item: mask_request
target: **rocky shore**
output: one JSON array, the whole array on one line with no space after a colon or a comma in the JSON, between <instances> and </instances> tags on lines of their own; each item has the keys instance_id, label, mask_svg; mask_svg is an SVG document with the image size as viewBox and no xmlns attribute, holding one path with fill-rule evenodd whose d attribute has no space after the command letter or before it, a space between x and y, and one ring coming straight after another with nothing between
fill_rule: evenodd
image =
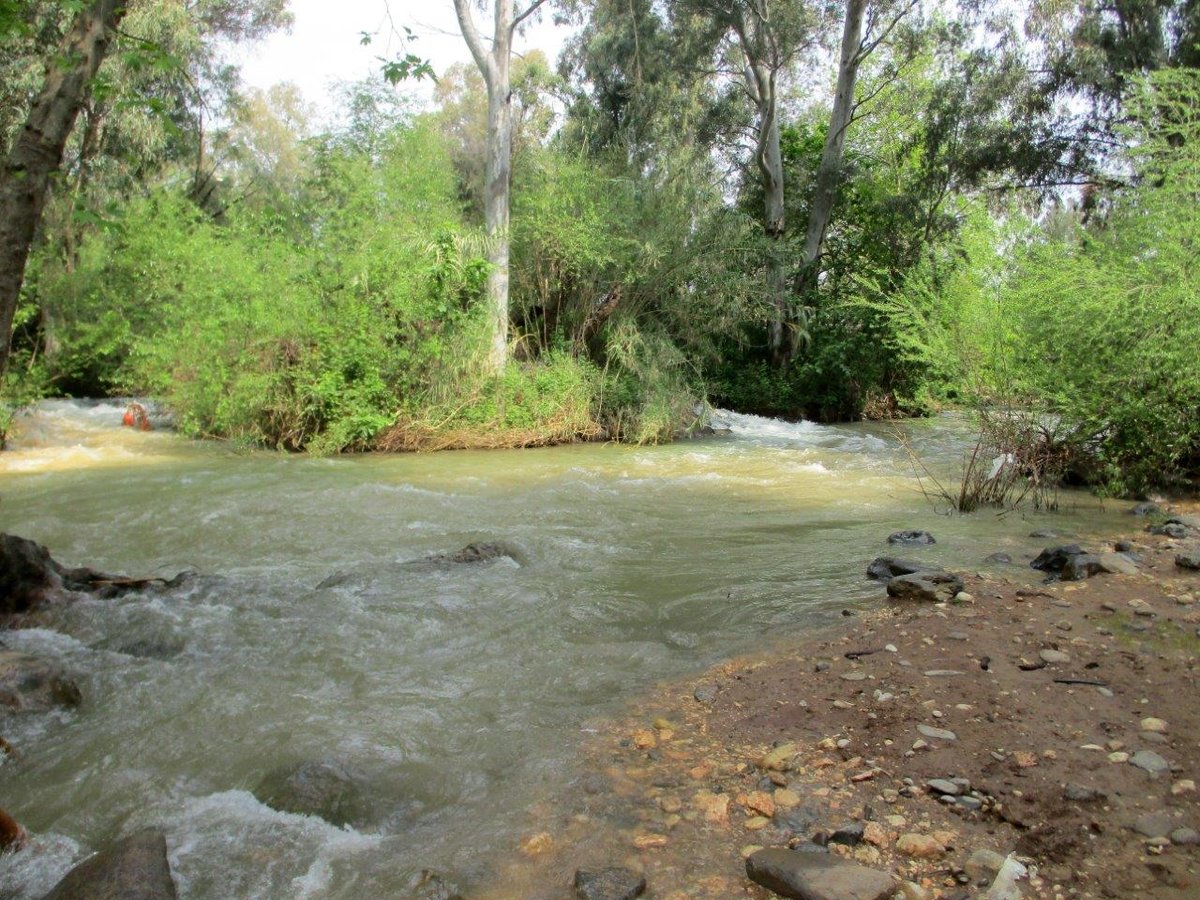
<instances>
[{"instance_id":1,"label":"rocky shore","mask_svg":"<svg viewBox=\"0 0 1200 900\"><path fill-rule=\"evenodd\" d=\"M953 575L894 560L876 560L874 575L887 580L889 601L846 619L842 628L721 665L695 681L668 686L635 706L623 721L593 723L573 792L536 803L517 851L486 898L584 898L588 900L799 897L816 900L1083 898L1194 898L1200 896L1200 712L1196 683L1200 646L1200 525L1195 518L1131 518L1130 536L1105 546L1051 546L1037 559L1011 560L1012 576ZM1048 580L1031 584L1027 567L1036 563Z\"/></svg>"}]
</instances>

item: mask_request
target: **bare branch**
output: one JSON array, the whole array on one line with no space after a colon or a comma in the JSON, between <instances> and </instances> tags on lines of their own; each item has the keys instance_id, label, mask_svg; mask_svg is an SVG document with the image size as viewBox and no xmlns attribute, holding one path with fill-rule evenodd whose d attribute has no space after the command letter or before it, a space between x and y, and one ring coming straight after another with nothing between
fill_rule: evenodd
<instances>
[{"instance_id":1,"label":"bare branch","mask_svg":"<svg viewBox=\"0 0 1200 900\"><path fill-rule=\"evenodd\" d=\"M477 29L471 12L468 6L468 0L454 0L455 9L462 34L478 67L489 85L495 81L495 64L482 39Z\"/></svg>"},{"instance_id":2,"label":"bare branch","mask_svg":"<svg viewBox=\"0 0 1200 900\"><path fill-rule=\"evenodd\" d=\"M534 0L527 9L516 15L510 29L510 33L515 33L516 28L549 0Z\"/></svg>"}]
</instances>

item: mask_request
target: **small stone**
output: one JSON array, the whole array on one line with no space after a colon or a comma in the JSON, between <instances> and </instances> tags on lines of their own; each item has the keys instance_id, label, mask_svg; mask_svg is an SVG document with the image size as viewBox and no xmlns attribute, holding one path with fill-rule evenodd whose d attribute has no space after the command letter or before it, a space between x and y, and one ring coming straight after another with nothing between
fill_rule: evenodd
<instances>
[{"instance_id":1,"label":"small stone","mask_svg":"<svg viewBox=\"0 0 1200 900\"><path fill-rule=\"evenodd\" d=\"M646 889L646 882L644 877L629 869L617 866L598 870L577 870L574 879L575 894L578 900L632 900L643 895Z\"/></svg>"},{"instance_id":2,"label":"small stone","mask_svg":"<svg viewBox=\"0 0 1200 900\"><path fill-rule=\"evenodd\" d=\"M1044 649L1039 652L1039 657L1045 662L1049 664L1060 664L1070 662L1070 657L1068 653L1052 649Z\"/></svg>"},{"instance_id":3,"label":"small stone","mask_svg":"<svg viewBox=\"0 0 1200 900\"><path fill-rule=\"evenodd\" d=\"M789 742L781 745L767 752L759 761L759 766L765 770L786 771L792 759L798 753L798 746L794 743Z\"/></svg>"},{"instance_id":4,"label":"small stone","mask_svg":"<svg viewBox=\"0 0 1200 900\"><path fill-rule=\"evenodd\" d=\"M769 818L775 814L776 804L771 794L764 791L754 791L738 797L739 803L749 809Z\"/></svg>"},{"instance_id":5,"label":"small stone","mask_svg":"<svg viewBox=\"0 0 1200 900\"><path fill-rule=\"evenodd\" d=\"M553 848L554 844L553 836L546 832L542 832L526 837L520 842L519 849L522 854L529 857L536 857L544 854Z\"/></svg>"},{"instance_id":6,"label":"small stone","mask_svg":"<svg viewBox=\"0 0 1200 900\"><path fill-rule=\"evenodd\" d=\"M1148 838L1166 837L1170 834L1174 826L1169 813L1159 811L1147 813L1137 818L1131 827L1135 832Z\"/></svg>"},{"instance_id":7,"label":"small stone","mask_svg":"<svg viewBox=\"0 0 1200 900\"><path fill-rule=\"evenodd\" d=\"M1141 720L1140 725L1140 731L1160 734L1164 734L1168 731L1168 726L1167 722L1159 718L1153 717L1146 717Z\"/></svg>"},{"instance_id":8,"label":"small stone","mask_svg":"<svg viewBox=\"0 0 1200 900\"><path fill-rule=\"evenodd\" d=\"M1027 751L1013 751L1012 757L1018 767L1023 769L1038 766L1038 759L1035 753Z\"/></svg>"},{"instance_id":9,"label":"small stone","mask_svg":"<svg viewBox=\"0 0 1200 900\"><path fill-rule=\"evenodd\" d=\"M959 794L960 790L959 786L950 781L943 779L931 779L925 783L931 790L938 794L955 796Z\"/></svg>"},{"instance_id":10,"label":"small stone","mask_svg":"<svg viewBox=\"0 0 1200 900\"><path fill-rule=\"evenodd\" d=\"M964 866L964 870L973 883L991 882L1004 864L1006 857L994 851L987 849L976 849L968 858Z\"/></svg>"},{"instance_id":11,"label":"small stone","mask_svg":"<svg viewBox=\"0 0 1200 900\"><path fill-rule=\"evenodd\" d=\"M655 849L665 847L668 843L668 839L665 835L657 834L643 834L635 837L633 842L635 847L639 850Z\"/></svg>"},{"instance_id":12,"label":"small stone","mask_svg":"<svg viewBox=\"0 0 1200 900\"><path fill-rule=\"evenodd\" d=\"M972 811L977 811L981 809L983 804L979 798L971 796L961 796L954 799L956 803L959 807Z\"/></svg>"},{"instance_id":13,"label":"small stone","mask_svg":"<svg viewBox=\"0 0 1200 900\"><path fill-rule=\"evenodd\" d=\"M1173 783L1170 791L1172 795L1179 796L1188 793L1196 792L1196 786L1194 780L1190 779L1180 779Z\"/></svg>"},{"instance_id":14,"label":"small stone","mask_svg":"<svg viewBox=\"0 0 1200 900\"><path fill-rule=\"evenodd\" d=\"M880 797L883 801L889 803L896 803L899 799L899 792L894 789L885 789L881 791Z\"/></svg>"},{"instance_id":15,"label":"small stone","mask_svg":"<svg viewBox=\"0 0 1200 900\"><path fill-rule=\"evenodd\" d=\"M862 839L869 844L882 848L892 845L894 838L882 825L877 822L868 822L863 827Z\"/></svg>"},{"instance_id":16,"label":"small stone","mask_svg":"<svg viewBox=\"0 0 1200 900\"><path fill-rule=\"evenodd\" d=\"M640 750L654 749L658 743L658 739L654 732L648 729L639 729L632 734L632 741L635 747Z\"/></svg>"},{"instance_id":17,"label":"small stone","mask_svg":"<svg viewBox=\"0 0 1200 900\"><path fill-rule=\"evenodd\" d=\"M1189 827L1182 827L1172 830L1169 836L1172 843L1182 846L1194 846L1200 843L1200 833L1194 829Z\"/></svg>"},{"instance_id":18,"label":"small stone","mask_svg":"<svg viewBox=\"0 0 1200 900\"><path fill-rule=\"evenodd\" d=\"M1076 802L1092 802L1100 800L1106 796L1103 792L1091 787L1072 782L1067 784L1064 788L1064 797L1068 800Z\"/></svg>"},{"instance_id":19,"label":"small stone","mask_svg":"<svg viewBox=\"0 0 1200 900\"><path fill-rule=\"evenodd\" d=\"M858 671L846 672L840 676L842 680L853 682L862 681L867 679L867 674L864 672Z\"/></svg>"},{"instance_id":20,"label":"small stone","mask_svg":"<svg viewBox=\"0 0 1200 900\"><path fill-rule=\"evenodd\" d=\"M743 827L750 831L757 831L765 828L771 823L770 819L764 816L754 816L744 821Z\"/></svg>"},{"instance_id":21,"label":"small stone","mask_svg":"<svg viewBox=\"0 0 1200 900\"><path fill-rule=\"evenodd\" d=\"M924 736L932 739L950 741L957 741L957 735L952 731L922 724L919 724L916 729Z\"/></svg>"},{"instance_id":22,"label":"small stone","mask_svg":"<svg viewBox=\"0 0 1200 900\"><path fill-rule=\"evenodd\" d=\"M799 794L788 789L777 790L774 794L774 802L777 809L789 809L798 806L801 801Z\"/></svg>"},{"instance_id":23,"label":"small stone","mask_svg":"<svg viewBox=\"0 0 1200 900\"><path fill-rule=\"evenodd\" d=\"M838 699L834 701L832 705L837 709L846 710L853 709L854 705L847 701Z\"/></svg>"},{"instance_id":24,"label":"small stone","mask_svg":"<svg viewBox=\"0 0 1200 900\"><path fill-rule=\"evenodd\" d=\"M1129 763L1155 777L1170 770L1170 766L1164 758L1154 751L1141 750L1129 757Z\"/></svg>"},{"instance_id":25,"label":"small stone","mask_svg":"<svg viewBox=\"0 0 1200 900\"><path fill-rule=\"evenodd\" d=\"M923 887L911 881L904 881L900 887L900 896L905 900L931 900L933 895Z\"/></svg>"},{"instance_id":26,"label":"small stone","mask_svg":"<svg viewBox=\"0 0 1200 900\"><path fill-rule=\"evenodd\" d=\"M719 690L716 685L708 684L701 684L694 689L693 696L696 701L702 703L712 703L715 699Z\"/></svg>"},{"instance_id":27,"label":"small stone","mask_svg":"<svg viewBox=\"0 0 1200 900\"><path fill-rule=\"evenodd\" d=\"M939 669L937 670L929 670L922 673L927 677L943 677L960 676L965 674L965 672L958 670Z\"/></svg>"},{"instance_id":28,"label":"small stone","mask_svg":"<svg viewBox=\"0 0 1200 900\"><path fill-rule=\"evenodd\" d=\"M665 812L671 814L679 813L682 809L683 804L679 798L671 796L659 798L658 805Z\"/></svg>"},{"instance_id":29,"label":"small stone","mask_svg":"<svg viewBox=\"0 0 1200 900\"><path fill-rule=\"evenodd\" d=\"M1110 763L1117 764L1127 763L1130 759L1130 754L1124 751L1117 751L1108 754L1107 758Z\"/></svg>"},{"instance_id":30,"label":"small stone","mask_svg":"<svg viewBox=\"0 0 1200 900\"><path fill-rule=\"evenodd\" d=\"M945 853L945 847L938 841L931 836L914 833L907 833L900 836L896 844L896 851L904 855L920 859L936 859L942 857Z\"/></svg>"},{"instance_id":31,"label":"small stone","mask_svg":"<svg viewBox=\"0 0 1200 900\"><path fill-rule=\"evenodd\" d=\"M886 652L893 653L898 653L898 648L893 644L888 643L884 648Z\"/></svg>"},{"instance_id":32,"label":"small stone","mask_svg":"<svg viewBox=\"0 0 1200 900\"><path fill-rule=\"evenodd\" d=\"M890 875L868 867L849 862L827 854L805 852L780 848L769 848L753 853L746 861L746 872L749 879L783 897L813 900L851 898L855 900L886 900L895 892L895 886Z\"/></svg>"},{"instance_id":33,"label":"small stone","mask_svg":"<svg viewBox=\"0 0 1200 900\"><path fill-rule=\"evenodd\" d=\"M856 846L862 841L865 829L865 825L859 822L855 822L843 826L837 829L829 838L828 844L840 844L848 846Z\"/></svg>"}]
</instances>

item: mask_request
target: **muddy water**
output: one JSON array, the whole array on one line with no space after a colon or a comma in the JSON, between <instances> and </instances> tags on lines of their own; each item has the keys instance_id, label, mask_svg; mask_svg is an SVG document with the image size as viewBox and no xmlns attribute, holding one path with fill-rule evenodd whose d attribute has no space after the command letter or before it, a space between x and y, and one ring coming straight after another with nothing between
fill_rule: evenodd
<instances>
[{"instance_id":1,"label":"muddy water","mask_svg":"<svg viewBox=\"0 0 1200 900\"><path fill-rule=\"evenodd\" d=\"M182 898L406 896L409 880L424 867L444 871L466 888L486 882L491 862L513 851L528 797L568 778L582 725L659 680L689 674L724 656L828 622L845 607L876 602L882 590L861 575L892 530L929 527L939 543L913 552L943 565L980 568L983 557L1000 549L1019 557L1044 543L1023 536L1037 527L1081 533L1110 529L1118 513L1085 496L1065 498L1068 511L1057 515L945 517L930 509L894 436L883 426L823 427L725 415L731 436L658 448L589 445L529 451L313 459L190 442L164 430L143 434L119 427L121 407L58 401L22 419L11 450L0 455L0 529L43 541L60 561L144 576L194 568L201 575L182 590L106 602L85 601L54 611L41 628L0 634L4 646L60 658L79 680L85 700L80 710L0 720L22 758L0 764L0 803L36 835L31 851L0 858L0 898L40 897L76 859L143 824L164 826ZM275 811L253 793L268 771L307 760L336 760L359 777L373 813L357 827L338 828L315 817ZM951 476L964 449L964 426L950 419L912 425L913 440L933 470ZM521 559L443 568L411 563L477 540L511 543Z\"/></svg>"}]
</instances>

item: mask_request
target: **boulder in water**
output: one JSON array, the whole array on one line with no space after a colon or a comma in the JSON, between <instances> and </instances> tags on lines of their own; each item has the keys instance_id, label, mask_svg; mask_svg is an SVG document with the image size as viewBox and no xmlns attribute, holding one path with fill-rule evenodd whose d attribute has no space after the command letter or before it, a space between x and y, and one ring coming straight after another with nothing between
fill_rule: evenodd
<instances>
[{"instance_id":1,"label":"boulder in water","mask_svg":"<svg viewBox=\"0 0 1200 900\"><path fill-rule=\"evenodd\" d=\"M502 558L509 558L520 564L522 560L522 554L515 548L502 542L474 542L451 554L438 554L429 558L430 562L450 565L483 563Z\"/></svg>"},{"instance_id":2,"label":"boulder in water","mask_svg":"<svg viewBox=\"0 0 1200 900\"><path fill-rule=\"evenodd\" d=\"M0 651L0 711L27 712L36 712L62 706L73 707L78 705L82 698L78 685L66 675L61 665L56 662L15 651Z\"/></svg>"},{"instance_id":3,"label":"boulder in water","mask_svg":"<svg viewBox=\"0 0 1200 900\"><path fill-rule=\"evenodd\" d=\"M890 557L878 557L868 566L867 573L868 577L878 580L888 580L897 576L923 572L941 571L937 567L914 561Z\"/></svg>"},{"instance_id":4,"label":"boulder in water","mask_svg":"<svg viewBox=\"0 0 1200 900\"><path fill-rule=\"evenodd\" d=\"M919 545L928 545L935 544L936 540L928 531L916 530L909 530L892 533L887 539L888 544Z\"/></svg>"},{"instance_id":5,"label":"boulder in water","mask_svg":"<svg viewBox=\"0 0 1200 900\"><path fill-rule=\"evenodd\" d=\"M13 535L0 534L0 614L9 615L27 612L63 586L60 566L51 558L47 548L33 541Z\"/></svg>"},{"instance_id":6,"label":"boulder in water","mask_svg":"<svg viewBox=\"0 0 1200 900\"><path fill-rule=\"evenodd\" d=\"M165 834L160 829L146 829L120 841L76 866L42 900L174 900L177 895L168 860Z\"/></svg>"},{"instance_id":7,"label":"boulder in water","mask_svg":"<svg viewBox=\"0 0 1200 900\"><path fill-rule=\"evenodd\" d=\"M1060 575L1067 564L1072 558L1087 554L1085 550L1078 545L1073 544L1045 548L1029 565L1033 568L1055 576Z\"/></svg>"},{"instance_id":8,"label":"boulder in water","mask_svg":"<svg viewBox=\"0 0 1200 900\"><path fill-rule=\"evenodd\" d=\"M952 573L941 571L939 572L919 572L892 578L887 585L887 593L892 598L905 601L911 600L927 602L948 602L964 589L963 580Z\"/></svg>"},{"instance_id":9,"label":"boulder in water","mask_svg":"<svg viewBox=\"0 0 1200 900\"><path fill-rule=\"evenodd\" d=\"M411 900L465 900L457 886L438 873L428 869L423 869L411 879L407 887Z\"/></svg>"},{"instance_id":10,"label":"boulder in water","mask_svg":"<svg viewBox=\"0 0 1200 900\"><path fill-rule=\"evenodd\" d=\"M596 870L582 869L577 870L574 877L575 896L581 900L632 900L643 895L647 887L645 878L632 870L621 867L610 867Z\"/></svg>"},{"instance_id":11,"label":"boulder in water","mask_svg":"<svg viewBox=\"0 0 1200 900\"><path fill-rule=\"evenodd\" d=\"M265 804L279 811L319 817L336 826L360 826L370 818L369 803L361 787L359 778L348 768L334 761L306 761L297 765L282 767L271 772L264 778L254 793Z\"/></svg>"},{"instance_id":12,"label":"boulder in water","mask_svg":"<svg viewBox=\"0 0 1200 900\"><path fill-rule=\"evenodd\" d=\"M4 810L0 808L0 852L12 849L21 849L26 843L28 836L24 829Z\"/></svg>"}]
</instances>

